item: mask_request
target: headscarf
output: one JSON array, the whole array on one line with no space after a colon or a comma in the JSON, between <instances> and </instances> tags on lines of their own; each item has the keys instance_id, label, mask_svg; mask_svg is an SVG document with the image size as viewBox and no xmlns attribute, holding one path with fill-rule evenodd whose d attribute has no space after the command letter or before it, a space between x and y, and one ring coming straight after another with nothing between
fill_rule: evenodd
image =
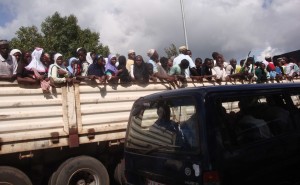
<instances>
[{"instance_id":1,"label":"headscarf","mask_svg":"<svg viewBox=\"0 0 300 185\"><path fill-rule=\"evenodd\" d=\"M96 60L89 66L88 71L88 75L93 75L101 77L102 76L105 74L105 70L104 66L99 66L98 61L101 58L103 58L102 60L104 60L104 58L100 55L97 55L96 58Z\"/></svg>"},{"instance_id":2,"label":"headscarf","mask_svg":"<svg viewBox=\"0 0 300 185\"><path fill-rule=\"evenodd\" d=\"M91 52L88 52L86 56L86 60L89 65L93 63L93 60L91 56Z\"/></svg>"},{"instance_id":3,"label":"headscarf","mask_svg":"<svg viewBox=\"0 0 300 185\"><path fill-rule=\"evenodd\" d=\"M51 64L49 68L50 70L48 72L48 76L51 76L51 72L53 67L55 66L59 69L63 69L63 70L67 71L65 66L62 64L63 65L58 65L57 63L57 59L63 55L59 53L56 53L54 56L54 64Z\"/></svg>"},{"instance_id":4,"label":"headscarf","mask_svg":"<svg viewBox=\"0 0 300 185\"><path fill-rule=\"evenodd\" d=\"M43 52L43 48L34 48L36 49L32 52L31 56L32 54L32 59L30 63L25 68L30 71L33 71L34 69L38 72L46 72L46 66L42 63L40 59Z\"/></svg>"},{"instance_id":5,"label":"headscarf","mask_svg":"<svg viewBox=\"0 0 300 185\"><path fill-rule=\"evenodd\" d=\"M105 67L105 71L109 71L108 70L114 73L115 75L117 72L118 71L116 66L111 63L111 59L114 57L117 57L115 55L111 54L108 56L108 60L107 63Z\"/></svg>"},{"instance_id":6,"label":"headscarf","mask_svg":"<svg viewBox=\"0 0 300 185\"><path fill-rule=\"evenodd\" d=\"M76 61L78 59L74 57L71 57L68 62L69 66L68 64L67 70L71 73L73 74L73 72L72 63Z\"/></svg>"},{"instance_id":7,"label":"headscarf","mask_svg":"<svg viewBox=\"0 0 300 185\"><path fill-rule=\"evenodd\" d=\"M133 74L137 82L145 83L149 82L149 72L147 66L147 65L144 61L142 57L143 56L137 55L136 58L138 57L141 57L142 63L141 61L141 65L137 65L136 60L136 59L134 61Z\"/></svg>"},{"instance_id":8,"label":"headscarf","mask_svg":"<svg viewBox=\"0 0 300 185\"><path fill-rule=\"evenodd\" d=\"M153 49L149 49L147 53L147 55L151 58L155 52L157 50Z\"/></svg>"},{"instance_id":9,"label":"headscarf","mask_svg":"<svg viewBox=\"0 0 300 185\"><path fill-rule=\"evenodd\" d=\"M12 56L16 53L18 53L22 54L22 52L18 49L12 49L10 52L11 57Z\"/></svg>"}]
</instances>

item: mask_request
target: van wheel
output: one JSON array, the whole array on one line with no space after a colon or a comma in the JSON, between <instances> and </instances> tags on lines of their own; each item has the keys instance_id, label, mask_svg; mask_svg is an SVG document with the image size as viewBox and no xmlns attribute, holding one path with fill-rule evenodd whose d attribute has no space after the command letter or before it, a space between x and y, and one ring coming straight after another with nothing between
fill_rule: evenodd
<instances>
[{"instance_id":1,"label":"van wheel","mask_svg":"<svg viewBox=\"0 0 300 185\"><path fill-rule=\"evenodd\" d=\"M88 184L97 185L109 185L109 176L107 171L105 167L101 162L94 158L87 156L79 156L66 161L66 163L63 163L59 169L54 174L56 177L54 185L90 185Z\"/></svg>"},{"instance_id":2,"label":"van wheel","mask_svg":"<svg viewBox=\"0 0 300 185\"><path fill-rule=\"evenodd\" d=\"M114 178L117 183L121 185L125 184L126 182L125 174L124 159L122 159L120 163L119 162L115 169L114 174Z\"/></svg>"},{"instance_id":3,"label":"van wheel","mask_svg":"<svg viewBox=\"0 0 300 185\"><path fill-rule=\"evenodd\" d=\"M13 167L5 166L0 166L0 184L7 185L32 185L31 181L30 180L27 175L18 169Z\"/></svg>"}]
</instances>

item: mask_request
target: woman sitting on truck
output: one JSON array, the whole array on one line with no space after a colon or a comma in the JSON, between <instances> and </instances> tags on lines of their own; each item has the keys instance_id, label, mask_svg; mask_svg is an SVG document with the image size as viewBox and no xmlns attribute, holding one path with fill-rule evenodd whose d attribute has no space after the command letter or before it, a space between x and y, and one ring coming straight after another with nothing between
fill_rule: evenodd
<instances>
[{"instance_id":1,"label":"woman sitting on truck","mask_svg":"<svg viewBox=\"0 0 300 185\"><path fill-rule=\"evenodd\" d=\"M117 76L119 72L122 72L122 69L118 70L116 64L116 60L117 62L116 56L112 54L111 53L108 57L108 59L107 63L105 67L105 74L107 77L108 82L110 82L117 83L119 79L119 77Z\"/></svg>"},{"instance_id":2,"label":"woman sitting on truck","mask_svg":"<svg viewBox=\"0 0 300 185\"><path fill-rule=\"evenodd\" d=\"M144 61L141 55L137 55L134 60L134 65L131 66L131 74L130 74L132 79L138 84L148 84L149 82L150 76L149 71L147 66L148 64L144 62ZM151 67L152 67L151 63L150 66Z\"/></svg>"},{"instance_id":3,"label":"woman sitting on truck","mask_svg":"<svg viewBox=\"0 0 300 185\"><path fill-rule=\"evenodd\" d=\"M55 84L56 83L62 83L69 82L72 80L69 77L68 72L66 68L63 64L63 59L62 54L58 53L57 52L54 56L54 64L50 65L48 74L49 78L52 78Z\"/></svg>"},{"instance_id":4,"label":"woman sitting on truck","mask_svg":"<svg viewBox=\"0 0 300 185\"><path fill-rule=\"evenodd\" d=\"M99 83L104 83L106 79L105 70L105 60L103 56L99 55L97 55L95 61L89 66L88 71L88 75L92 80L97 79L101 82Z\"/></svg>"}]
</instances>

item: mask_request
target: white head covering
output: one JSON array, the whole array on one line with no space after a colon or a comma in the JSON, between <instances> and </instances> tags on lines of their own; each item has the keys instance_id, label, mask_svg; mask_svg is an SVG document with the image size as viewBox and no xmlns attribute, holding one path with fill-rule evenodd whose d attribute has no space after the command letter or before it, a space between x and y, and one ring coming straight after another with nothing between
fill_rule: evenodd
<instances>
[{"instance_id":1,"label":"white head covering","mask_svg":"<svg viewBox=\"0 0 300 185\"><path fill-rule=\"evenodd\" d=\"M134 53L136 52L132 49L131 48L128 52L128 54Z\"/></svg>"},{"instance_id":2,"label":"white head covering","mask_svg":"<svg viewBox=\"0 0 300 185\"><path fill-rule=\"evenodd\" d=\"M10 54L11 56L15 54L16 53L21 53L22 55L22 52L18 49L12 49L10 52Z\"/></svg>"},{"instance_id":3,"label":"white head covering","mask_svg":"<svg viewBox=\"0 0 300 185\"><path fill-rule=\"evenodd\" d=\"M179 47L179 52L182 52L188 49L187 48L186 46L183 46Z\"/></svg>"},{"instance_id":4,"label":"white head covering","mask_svg":"<svg viewBox=\"0 0 300 185\"><path fill-rule=\"evenodd\" d=\"M91 56L91 52L88 52L86 56L86 61L90 64L94 63L93 62L93 60Z\"/></svg>"},{"instance_id":5,"label":"white head covering","mask_svg":"<svg viewBox=\"0 0 300 185\"><path fill-rule=\"evenodd\" d=\"M151 57L152 57L156 50L154 49L149 49L147 53L148 56Z\"/></svg>"},{"instance_id":6,"label":"white head covering","mask_svg":"<svg viewBox=\"0 0 300 185\"><path fill-rule=\"evenodd\" d=\"M32 53L32 59L30 63L25 68L28 70L33 71L33 69L35 69L39 72L46 72L46 68L43 63L42 63L40 59L43 52L43 48L35 48L35 49Z\"/></svg>"},{"instance_id":7,"label":"white head covering","mask_svg":"<svg viewBox=\"0 0 300 185\"><path fill-rule=\"evenodd\" d=\"M57 59L61 56L63 55L59 53L56 53L54 56L54 64L59 65L57 63Z\"/></svg>"}]
</instances>

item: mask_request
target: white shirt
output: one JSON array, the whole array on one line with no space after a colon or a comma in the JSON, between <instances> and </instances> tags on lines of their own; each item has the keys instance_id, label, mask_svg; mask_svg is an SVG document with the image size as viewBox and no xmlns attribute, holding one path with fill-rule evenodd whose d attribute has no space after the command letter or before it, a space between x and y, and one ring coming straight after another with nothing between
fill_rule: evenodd
<instances>
[{"instance_id":1,"label":"white shirt","mask_svg":"<svg viewBox=\"0 0 300 185\"><path fill-rule=\"evenodd\" d=\"M189 66L190 67L185 70L185 75L186 77L190 77L190 70L189 68L196 68L194 67L196 67L193 61L189 55L179 54L178 56L174 58L173 63L173 65L179 65L183 59L185 59L189 61Z\"/></svg>"},{"instance_id":2,"label":"white shirt","mask_svg":"<svg viewBox=\"0 0 300 185\"><path fill-rule=\"evenodd\" d=\"M216 79L222 79L220 80L225 81L227 76L228 76L226 72L224 66L222 70L219 66L216 66L212 68L212 75L216 75Z\"/></svg>"}]
</instances>

